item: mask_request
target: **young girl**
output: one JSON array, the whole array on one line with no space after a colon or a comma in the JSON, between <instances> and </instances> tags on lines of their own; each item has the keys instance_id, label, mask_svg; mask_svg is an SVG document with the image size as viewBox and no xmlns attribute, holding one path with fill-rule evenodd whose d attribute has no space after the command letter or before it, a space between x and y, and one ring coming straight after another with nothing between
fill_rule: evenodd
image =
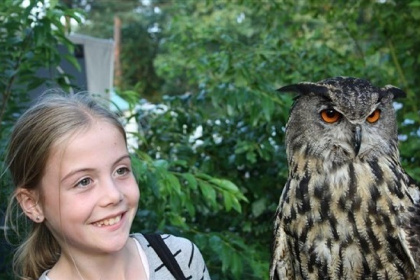
<instances>
[{"instance_id":1,"label":"young girl","mask_svg":"<svg viewBox=\"0 0 420 280\"><path fill-rule=\"evenodd\" d=\"M175 279L156 252L142 234L129 234L131 225L137 211L139 196L139 189L131 169L130 155L127 150L125 131L115 116L87 95L55 95L45 95L45 97L23 114L14 127L10 140L7 164L15 186L14 196L24 213L32 222L32 229L27 239L18 249L15 256L15 271L21 279L61 280L72 279ZM163 235L164 242L174 257L186 279L210 279L209 275L201 254L195 245L188 240L170 235ZM8 218L12 217L11 213L12 205L8 210Z\"/></svg>"}]
</instances>

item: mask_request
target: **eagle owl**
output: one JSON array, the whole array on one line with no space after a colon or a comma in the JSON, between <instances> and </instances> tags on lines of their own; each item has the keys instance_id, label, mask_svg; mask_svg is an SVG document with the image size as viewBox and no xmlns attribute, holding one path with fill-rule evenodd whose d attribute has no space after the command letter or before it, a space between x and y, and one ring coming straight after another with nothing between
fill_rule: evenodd
<instances>
[{"instance_id":1,"label":"eagle owl","mask_svg":"<svg viewBox=\"0 0 420 280\"><path fill-rule=\"evenodd\" d=\"M418 267L420 263L420 254L417 250L420 237L419 189L401 166L399 158L397 128L393 100L406 94L394 86L376 87L366 80L347 77L336 77L313 83L300 83L283 87L278 91L297 93L286 128L286 141L289 175L281 196L276 214L270 273L270 279L420 279Z\"/></svg>"}]
</instances>

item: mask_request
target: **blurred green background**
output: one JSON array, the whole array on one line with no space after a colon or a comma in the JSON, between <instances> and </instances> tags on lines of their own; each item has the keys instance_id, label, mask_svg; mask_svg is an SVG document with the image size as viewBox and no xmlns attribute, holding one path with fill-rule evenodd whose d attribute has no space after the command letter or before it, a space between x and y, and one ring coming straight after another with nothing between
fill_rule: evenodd
<instances>
[{"instance_id":1,"label":"blurred green background","mask_svg":"<svg viewBox=\"0 0 420 280\"><path fill-rule=\"evenodd\" d=\"M420 1L378 1L224 0L180 0L176 1L140 0L101 1L83 0L5 0L0 3L0 161L4 161L4 153L11 127L31 99L30 92L42 85L67 89L65 72L51 78L38 76L39 69L56 67L64 59L80 70L74 55L74 45L65 37L72 32L105 39L113 38L115 18L121 22L120 71L115 77L115 92L127 102L129 114L122 115L123 121L136 121L140 127L133 135L139 145L131 150L141 193L139 211L132 227L134 232L165 232L187 237L198 245L207 263L212 279L268 279L272 225L277 204L287 173L284 143L284 130L293 96L277 93L275 89L286 84L304 81L315 81L334 76L353 76L367 79L380 87L389 84L399 87L407 93L407 97L395 106L398 110L401 157L404 168L416 179L420 179L419 81L420 65ZM6 245L3 235L0 239L0 279L11 279L11 245ZM7 174L1 171L0 192L0 214L4 211L13 188ZM63 58L57 50L59 45L67 48L70 54ZM10 228L7 232L12 240L19 240Z\"/></svg>"}]
</instances>

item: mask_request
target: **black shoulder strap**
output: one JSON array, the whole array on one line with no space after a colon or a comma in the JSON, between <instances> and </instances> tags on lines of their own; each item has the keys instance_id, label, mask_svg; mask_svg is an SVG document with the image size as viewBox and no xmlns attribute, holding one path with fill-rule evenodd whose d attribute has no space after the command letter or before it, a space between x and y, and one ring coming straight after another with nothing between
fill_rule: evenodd
<instances>
[{"instance_id":1,"label":"black shoulder strap","mask_svg":"<svg viewBox=\"0 0 420 280\"><path fill-rule=\"evenodd\" d=\"M175 278L177 280L186 280L186 279L178 263L173 255L165 243L160 234L143 234L143 235L149 243L150 245L155 251L163 263Z\"/></svg>"}]
</instances>

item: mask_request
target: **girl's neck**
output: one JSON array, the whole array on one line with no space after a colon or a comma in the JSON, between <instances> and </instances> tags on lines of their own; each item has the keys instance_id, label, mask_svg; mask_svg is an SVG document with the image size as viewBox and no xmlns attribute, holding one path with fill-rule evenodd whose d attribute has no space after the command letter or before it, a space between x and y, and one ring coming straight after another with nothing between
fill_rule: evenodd
<instances>
[{"instance_id":1,"label":"girl's neck","mask_svg":"<svg viewBox=\"0 0 420 280\"><path fill-rule=\"evenodd\" d=\"M138 279L146 280L146 274L142 264L141 258L137 249L135 242L132 238L129 238L125 246L119 251L114 254L99 255L69 252L63 252L59 260L47 275L52 280L76 280L121 279L127 280Z\"/></svg>"}]
</instances>

